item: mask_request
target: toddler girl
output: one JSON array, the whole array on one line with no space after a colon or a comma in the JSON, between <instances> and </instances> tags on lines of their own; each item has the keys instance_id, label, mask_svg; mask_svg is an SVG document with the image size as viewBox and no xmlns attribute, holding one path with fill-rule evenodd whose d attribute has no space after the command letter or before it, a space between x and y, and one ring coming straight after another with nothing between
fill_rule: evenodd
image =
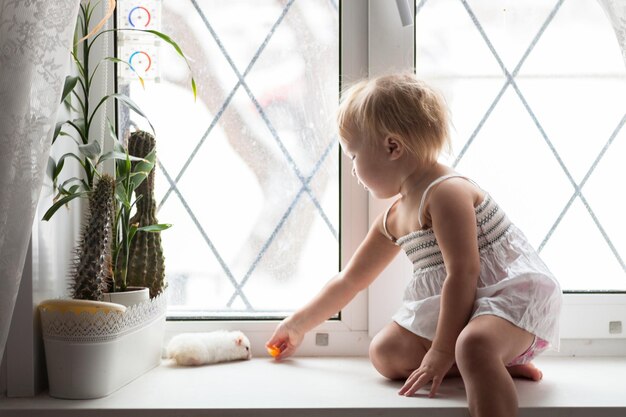
<instances>
[{"instance_id":1,"label":"toddler girl","mask_svg":"<svg viewBox=\"0 0 626 417\"><path fill-rule=\"evenodd\" d=\"M403 304L392 320L371 342L370 357L375 368L386 378L407 380L399 393L408 397L431 382L430 396L434 396L445 375L461 375L465 383L471 416L514 416L517 412L517 395L511 376L540 380L543 374L529 362L547 347L559 348L558 327L562 293L558 283L521 232L491 197L470 179L438 162L438 155L449 147L447 110L441 97L412 74L386 76L358 82L344 94L337 114L341 148L352 161L354 175L377 199L401 195L374 223L347 266L322 289L309 303L281 322L266 345L280 348L279 360L293 354L307 332L340 310L360 291L368 287L402 249L413 264L414 272L405 292Z\"/></svg>"}]
</instances>

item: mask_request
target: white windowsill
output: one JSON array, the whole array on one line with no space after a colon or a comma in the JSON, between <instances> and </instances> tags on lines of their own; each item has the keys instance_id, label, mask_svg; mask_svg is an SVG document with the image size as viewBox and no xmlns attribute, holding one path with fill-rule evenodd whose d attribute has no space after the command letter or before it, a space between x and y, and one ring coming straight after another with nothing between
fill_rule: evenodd
<instances>
[{"instance_id":1,"label":"white windowsill","mask_svg":"<svg viewBox=\"0 0 626 417\"><path fill-rule=\"evenodd\" d=\"M127 416L140 417L145 416L192 417L207 416L312 416L442 416L467 416L466 399L461 378L454 378L444 381L437 398L430 399L423 395L407 398L396 395L401 383L388 381L378 375L366 358L345 357L341 358L296 358L284 363L276 363L266 358L201 367L178 368L167 362L103 399L79 401L53 399L44 394L34 398L0 400L0 415L5 417L18 416ZM587 358L542 357L535 362L544 372L544 379L538 383L516 379L520 405L520 416L587 416L602 417L626 415L626 357Z\"/></svg>"}]
</instances>

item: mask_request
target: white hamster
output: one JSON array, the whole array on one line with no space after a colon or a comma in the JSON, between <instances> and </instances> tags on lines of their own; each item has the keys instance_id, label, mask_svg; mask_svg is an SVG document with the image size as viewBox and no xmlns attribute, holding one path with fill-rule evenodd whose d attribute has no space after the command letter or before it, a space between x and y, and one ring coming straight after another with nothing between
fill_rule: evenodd
<instances>
[{"instance_id":1,"label":"white hamster","mask_svg":"<svg viewBox=\"0 0 626 417\"><path fill-rule=\"evenodd\" d=\"M250 343L247 337L240 331L224 331L220 330L206 333L186 333L180 334L172 338L167 347L167 357L175 360L177 365L193 366L238 360L246 360L251 358L251 354Z\"/></svg>"}]
</instances>

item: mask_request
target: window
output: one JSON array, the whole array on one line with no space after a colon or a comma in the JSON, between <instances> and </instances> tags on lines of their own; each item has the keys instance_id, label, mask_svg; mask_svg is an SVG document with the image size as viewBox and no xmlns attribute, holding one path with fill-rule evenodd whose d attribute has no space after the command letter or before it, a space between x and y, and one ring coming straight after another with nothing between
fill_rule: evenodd
<instances>
[{"instance_id":1,"label":"window","mask_svg":"<svg viewBox=\"0 0 626 417\"><path fill-rule=\"evenodd\" d=\"M442 90L450 106L454 128L452 132L454 154L450 162L460 171L473 177L501 203L513 221L519 225L558 279L566 292L626 292L626 222L623 215L626 199L623 193L616 193L624 174L622 157L626 152L626 72L615 34L600 4L596 0L500 2L441 0L418 2L416 18L416 69L418 74L430 80Z\"/></svg>"},{"instance_id":2,"label":"window","mask_svg":"<svg viewBox=\"0 0 626 417\"><path fill-rule=\"evenodd\" d=\"M496 198L537 248L566 291L561 323L563 350L567 353L604 354L623 350L624 333L614 331L619 322L626 321L626 286L624 226L623 211L626 200L615 192L624 173L618 161L624 153L626 73L614 32L600 5L595 1L563 1L499 2L443 0L439 1L418 0L412 3L415 8L415 26L406 28L411 31L411 44L405 29L392 31L401 21L385 0L370 0L370 24L382 16L389 21L383 31L376 25L370 25L369 74L411 68L443 92L451 109L453 154L446 162L475 179ZM405 283L401 278L410 274L410 266L400 258L392 264L374 284L369 296L369 335L373 335L390 319ZM390 203L370 201L371 215L381 211ZM621 339L590 343L579 339ZM415 45L415 57L410 53L409 46Z\"/></svg>"},{"instance_id":3,"label":"window","mask_svg":"<svg viewBox=\"0 0 626 417\"><path fill-rule=\"evenodd\" d=\"M178 109L142 99L144 93L139 84L120 73L119 86L144 108L155 125L162 167L157 193L164 201L158 219L176 224L168 233L184 233L174 249L166 248L168 275L173 273L172 249L194 261L213 265L204 275L221 275L215 281L181 272L170 278L174 317L277 318L298 307L337 271L341 243L341 262L345 263L364 235L370 222L388 203L371 199L349 179L349 164L340 165L332 133L339 78L344 82L395 70L412 69L442 90L452 111L454 153L448 162L472 177L493 194L538 249L567 292L585 294L567 294L562 326L564 338L620 338L624 335L610 333L610 323L624 320L626 282L624 226L624 197L607 191L619 189L619 156L624 154L625 72L613 31L601 8L593 0L492 4L481 1L415 0L415 26L403 27L395 3L384 0L356 1L258 2L241 9L242 2L193 1L179 2L164 0L162 30L177 39L192 61L201 92L197 104L191 102L185 65L165 47L154 58L161 63L159 81L147 86L151 94L175 94ZM310 173L313 194L322 211L304 189L297 203L310 207L308 215L293 209L284 221L298 223L296 216L311 216L310 236L322 234L313 262L280 266L305 269L308 264L325 271L305 276L312 279L299 295L283 281L258 304L252 282L283 278L290 274L263 275L263 267L286 259L285 251L272 258L272 247L281 241L276 219L248 252L248 259L235 266L243 237L227 251L220 246L228 238L230 190L244 188L211 183L206 194L214 197L205 208L195 208L200 199L184 178L196 177L227 157L237 162L258 194L262 189L246 162L227 140L233 130L251 143L278 145L268 125L272 124L279 138L318 137L316 159L305 159L302 146L284 145L294 162L292 166L281 150L278 168L290 185L279 189L283 216L304 184L293 169L295 165L306 179ZM319 326L330 333L331 354L365 354L368 340L387 322L399 304L410 267L399 257L369 289L343 310L339 320ZM231 327L245 330L259 346L276 325L273 321L235 321L206 322L170 321L170 332ZM327 55L322 56L318 44L290 44L306 20L294 19L294 9L336 38L321 38ZM303 70L307 80L297 89L269 89L262 70L281 75L276 85L290 82L290 70ZM121 128L146 125L140 117L121 113ZM321 354L312 335L301 354ZM251 272L241 291L252 307L248 306L234 285ZM266 162L269 154L256 151L250 158L257 163ZM324 92L324 100L314 105L309 91ZM310 128L311 111L300 114L298 106L320 112ZM246 223L235 227L254 229L253 219L238 214ZM215 54L213 61L200 64L205 49ZM319 59L314 75L306 65L307 59ZM256 33L242 44L239 52L235 38ZM251 28L264 14L269 9L263 28ZM259 200L246 200L247 208L258 211ZM189 303L180 300L200 293L202 300ZM341 43L341 62L330 51ZM222 169L206 178L229 178ZM207 289L208 281L221 286L221 292ZM223 6L229 13L210 12L213 7ZM163 105L169 112L167 118L157 113ZM121 58L130 53L120 41ZM276 23L276 28L266 44L262 43ZM168 142L158 140L160 136L176 138ZM312 49L314 58L300 56ZM266 121L257 108L267 109ZM276 303L289 298L293 305ZM266 87L271 99L262 99ZM216 253L231 272L232 280ZM296 7L316 7L317 12ZM177 20L168 21L168 10ZM278 229L274 240L266 238ZM584 324L575 319L585 314ZM329 265L315 264L324 258ZM183 171L175 187L170 186ZM242 84L234 69L242 75Z\"/></svg>"},{"instance_id":4,"label":"window","mask_svg":"<svg viewBox=\"0 0 626 417\"><path fill-rule=\"evenodd\" d=\"M159 221L175 224L163 237L168 287L169 318L280 318L302 305L339 271L339 149L336 142L334 115L339 93L339 12L336 0L296 1L257 1L181 0L146 1L124 0L119 2L118 26L158 29L175 39L189 58L198 87L198 102L193 102L186 65L171 48L155 43L154 37L128 32L118 38L118 55L146 80L145 90L129 66L118 67L118 88L138 104L155 127L159 163L155 181ZM123 107L118 113L121 136L133 128L150 129L143 118Z\"/></svg>"}]
</instances>

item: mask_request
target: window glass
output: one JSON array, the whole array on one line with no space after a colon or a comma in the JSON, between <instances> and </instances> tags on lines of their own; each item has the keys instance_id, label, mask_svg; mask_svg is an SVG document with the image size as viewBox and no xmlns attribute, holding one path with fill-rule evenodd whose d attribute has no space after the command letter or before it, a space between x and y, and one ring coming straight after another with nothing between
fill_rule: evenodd
<instances>
[{"instance_id":1,"label":"window glass","mask_svg":"<svg viewBox=\"0 0 626 417\"><path fill-rule=\"evenodd\" d=\"M118 36L118 56L129 61L145 81L145 89L126 65L118 66L118 90L135 101L155 127L157 146L156 195L159 221L175 225L162 233L168 284L169 317L279 317L299 307L339 269L339 204L338 155L333 117L338 101L339 48L338 7L335 1L206 0L118 1L118 8L118 26L158 29L178 42L190 62L198 90L197 102L192 97L188 67L171 47L153 37L131 32ZM118 113L119 130L125 135L133 128L149 129L145 119L121 107Z\"/></svg>"},{"instance_id":2,"label":"window glass","mask_svg":"<svg viewBox=\"0 0 626 417\"><path fill-rule=\"evenodd\" d=\"M449 161L459 171L472 177L498 200L509 216L524 232L567 291L626 291L626 217L626 195L622 191L625 176L623 158L626 153L625 111L626 107L626 72L615 34L599 3L595 0L559 1L531 0L516 2L438 0L417 2L416 26L416 72L440 88L449 103L453 124L452 136L454 152Z\"/></svg>"}]
</instances>

